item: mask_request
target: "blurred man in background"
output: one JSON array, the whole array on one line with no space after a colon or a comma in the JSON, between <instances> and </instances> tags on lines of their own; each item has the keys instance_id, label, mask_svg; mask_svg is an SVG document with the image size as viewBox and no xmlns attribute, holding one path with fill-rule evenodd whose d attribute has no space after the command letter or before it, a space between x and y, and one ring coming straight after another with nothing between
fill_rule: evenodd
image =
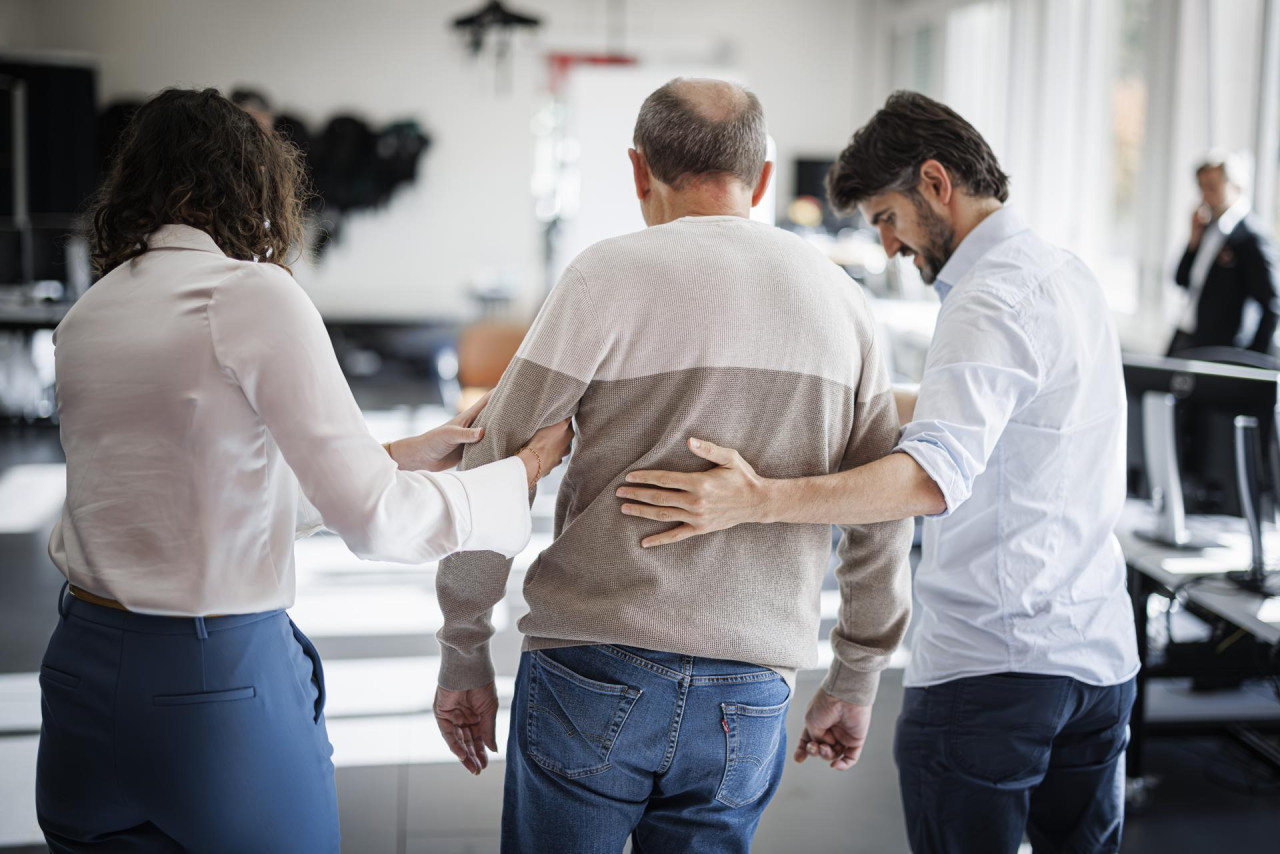
<instances>
[{"instance_id":1,"label":"blurred man in background","mask_svg":"<svg viewBox=\"0 0 1280 854\"><path fill-rule=\"evenodd\" d=\"M1176 271L1175 282L1188 291L1186 308L1168 351L1171 357L1198 347L1240 347L1266 354L1274 354L1274 340L1280 313L1280 285L1276 247L1251 212L1250 201L1243 191L1248 182L1248 167L1242 156L1215 151L1209 153L1195 170L1202 201L1193 214L1189 242Z\"/></svg>"}]
</instances>

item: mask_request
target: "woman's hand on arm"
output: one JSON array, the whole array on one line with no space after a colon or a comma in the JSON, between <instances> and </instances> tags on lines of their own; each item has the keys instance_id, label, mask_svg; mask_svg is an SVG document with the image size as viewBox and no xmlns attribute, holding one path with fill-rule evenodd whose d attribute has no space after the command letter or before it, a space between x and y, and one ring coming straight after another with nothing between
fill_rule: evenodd
<instances>
[{"instance_id":1,"label":"woman's hand on arm","mask_svg":"<svg viewBox=\"0 0 1280 854\"><path fill-rule=\"evenodd\" d=\"M401 470L416 470L438 472L455 467L461 460L464 446L477 442L484 436L484 429L471 427L488 402L493 391L489 391L470 407L441 426L414 437L405 438L388 443L387 450Z\"/></svg>"},{"instance_id":2,"label":"woman's hand on arm","mask_svg":"<svg viewBox=\"0 0 1280 854\"><path fill-rule=\"evenodd\" d=\"M456 466L461 460L465 446L480 441L484 435L484 429L472 426L491 398L492 389L470 407L445 424L417 436L400 439L387 444L388 452L402 470L443 471ZM543 476L556 467L568 453L574 435L569 418L540 430L517 454L525 466L530 489Z\"/></svg>"},{"instance_id":3,"label":"woman's hand on arm","mask_svg":"<svg viewBox=\"0 0 1280 854\"><path fill-rule=\"evenodd\" d=\"M558 465L568 453L574 436L570 418L541 429L530 440L516 455L525 464L529 488L533 488L539 480Z\"/></svg>"}]
</instances>

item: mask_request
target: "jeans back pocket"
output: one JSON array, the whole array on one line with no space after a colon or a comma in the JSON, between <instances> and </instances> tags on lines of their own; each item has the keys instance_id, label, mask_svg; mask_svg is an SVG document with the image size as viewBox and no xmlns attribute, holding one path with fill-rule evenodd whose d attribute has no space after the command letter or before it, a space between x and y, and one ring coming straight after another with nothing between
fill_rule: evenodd
<instances>
[{"instance_id":1,"label":"jeans back pocket","mask_svg":"<svg viewBox=\"0 0 1280 854\"><path fill-rule=\"evenodd\" d=\"M732 703L721 704L726 742L726 766L716 799L732 807L743 807L756 801L770 788L778 774L777 755L783 744L789 700L776 706L761 707Z\"/></svg>"},{"instance_id":2,"label":"jeans back pocket","mask_svg":"<svg viewBox=\"0 0 1280 854\"><path fill-rule=\"evenodd\" d=\"M598 774L609 769L609 756L615 742L635 703L642 693L640 689L597 681L577 674L541 652L530 653L526 731L528 757L545 769L570 779Z\"/></svg>"}]
</instances>

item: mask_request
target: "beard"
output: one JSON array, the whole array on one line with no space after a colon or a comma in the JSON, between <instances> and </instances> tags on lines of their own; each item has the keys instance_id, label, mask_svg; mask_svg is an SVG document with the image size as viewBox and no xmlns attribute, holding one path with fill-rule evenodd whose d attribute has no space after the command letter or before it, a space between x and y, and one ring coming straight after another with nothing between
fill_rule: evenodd
<instances>
[{"instance_id":1,"label":"beard","mask_svg":"<svg viewBox=\"0 0 1280 854\"><path fill-rule=\"evenodd\" d=\"M920 271L923 281L927 284L933 285L938 274L954 252L954 228L933 210L918 191L910 194L916 212L918 225L924 231L925 237L921 247L907 247L922 258Z\"/></svg>"}]
</instances>

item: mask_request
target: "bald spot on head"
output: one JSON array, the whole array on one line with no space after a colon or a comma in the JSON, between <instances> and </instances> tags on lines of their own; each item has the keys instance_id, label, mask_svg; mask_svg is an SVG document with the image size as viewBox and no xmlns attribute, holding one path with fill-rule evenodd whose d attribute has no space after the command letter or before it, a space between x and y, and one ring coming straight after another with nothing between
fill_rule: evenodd
<instances>
[{"instance_id":1,"label":"bald spot on head","mask_svg":"<svg viewBox=\"0 0 1280 854\"><path fill-rule=\"evenodd\" d=\"M763 111L757 98L747 90L735 84L722 80L676 78L654 91L641 106L633 136L634 147L646 160L654 178L678 190L690 180L734 177L750 188L756 185L765 161L767 141Z\"/></svg>"},{"instance_id":2,"label":"bald spot on head","mask_svg":"<svg viewBox=\"0 0 1280 854\"><path fill-rule=\"evenodd\" d=\"M678 80L672 86L672 91L686 104L689 109L708 121L717 122L729 121L740 116L750 103L747 94L743 88L735 84L720 80L700 78Z\"/></svg>"}]
</instances>

